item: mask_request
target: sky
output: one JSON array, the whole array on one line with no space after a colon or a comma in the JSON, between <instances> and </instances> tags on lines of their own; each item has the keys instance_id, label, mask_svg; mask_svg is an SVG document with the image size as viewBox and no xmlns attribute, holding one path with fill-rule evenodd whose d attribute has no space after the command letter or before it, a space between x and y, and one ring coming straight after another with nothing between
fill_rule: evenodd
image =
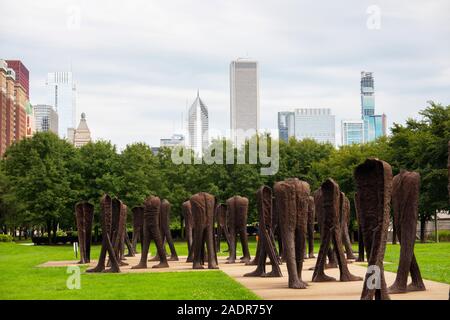
<instances>
[{"instance_id":1,"label":"sky","mask_svg":"<svg viewBox=\"0 0 450 320\"><path fill-rule=\"evenodd\" d=\"M450 0L428 0L369 1L361 0L335 1L198 0L124 1L108 0L96 1L0 0L0 59L21 59L30 71L30 103L36 104L46 103L46 72L73 70L77 88L77 123L81 113L85 112L93 138L110 140L121 149L132 142L143 142L159 147L159 139L184 130L187 107L194 102L197 92L209 108L210 128L224 133L230 127L229 66L231 61L239 57L247 57L259 61L260 83L260 127L267 130L277 130L277 112L296 108L327 107L336 115L336 141L340 143L340 120L360 118L360 71L374 72L377 114L386 113L389 127L394 123L404 123L407 118L417 118L429 100L450 105Z\"/></svg>"}]
</instances>

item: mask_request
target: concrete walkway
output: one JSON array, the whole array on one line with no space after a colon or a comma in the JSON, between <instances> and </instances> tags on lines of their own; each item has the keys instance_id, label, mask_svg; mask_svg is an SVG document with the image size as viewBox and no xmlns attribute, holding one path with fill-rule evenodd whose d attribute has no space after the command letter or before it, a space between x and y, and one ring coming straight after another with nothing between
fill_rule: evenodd
<instances>
[{"instance_id":1,"label":"concrete walkway","mask_svg":"<svg viewBox=\"0 0 450 320\"><path fill-rule=\"evenodd\" d=\"M303 299L312 300L356 300L360 298L363 283L362 281L352 282L341 282L315 283L311 282L312 275L313 271L307 270L315 265L315 259L309 259L305 260L303 270L303 280L309 284L308 288L300 290L296 289L289 289L287 285L287 273L286 264L281 265L283 277L279 278L243 277L243 274L254 270L257 266L246 266L242 263L230 264L226 264L225 257L219 257L219 266L221 270L259 296L264 299L274 299L287 300L292 299L299 300ZM427 290L425 291L391 295L391 300L448 300L450 285L428 280L424 280ZM211 271L207 269L201 270L192 270L192 263L185 263L186 257L180 257L180 261L169 261L170 268L160 269L152 269L151 266L157 262L148 262L148 269L134 270L130 268L138 263L140 256L136 255L135 257L129 257L126 262L130 265L121 267L121 272L131 272L135 273L144 272L183 272L187 271L206 272ZM61 267L77 265L75 261L50 261L37 267ZM350 263L348 266L352 274L364 277L367 268L357 263ZM394 282L395 278L395 273L389 272L384 272L388 286ZM337 269L327 269L325 274L339 279L339 270ZM89 263L92 267L96 265L96 260ZM267 266L267 271L270 271L271 266Z\"/></svg>"}]
</instances>

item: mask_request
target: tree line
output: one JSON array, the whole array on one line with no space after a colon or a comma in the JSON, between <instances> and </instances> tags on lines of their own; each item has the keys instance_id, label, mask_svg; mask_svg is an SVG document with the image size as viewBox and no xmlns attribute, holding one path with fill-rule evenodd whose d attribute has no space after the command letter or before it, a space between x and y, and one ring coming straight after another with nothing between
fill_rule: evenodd
<instances>
[{"instance_id":1,"label":"tree line","mask_svg":"<svg viewBox=\"0 0 450 320\"><path fill-rule=\"evenodd\" d=\"M257 222L255 191L263 184L271 186L277 181L290 177L296 177L309 183L314 191L328 177L332 177L349 198L353 200L355 187L353 172L355 167L369 157L377 157L391 164L395 176L401 169L418 171L421 175L421 190L419 206L420 218L422 226L435 215L436 210L448 209L448 197L447 144L450 139L450 107L431 102L419 114L421 119L408 119L404 125L394 124L390 135L369 143L342 146L337 149L330 144L324 144L308 139L298 141L292 137L287 143L279 140L279 170L275 175L260 175L261 162L238 164L235 159L233 163L216 164L174 164L171 157L171 149L163 148L155 155L146 143L129 143L121 153L110 141L96 141L77 148L50 132L37 133L10 146L0 161L0 232L14 234L29 234L36 230L48 233L49 239L55 237L57 229L75 230L74 207L78 201L87 200L95 205L95 231L99 226L99 199L105 193L118 197L130 208L141 204L148 195L152 194L169 200L172 205L171 228L181 228L181 204L196 192L204 191L213 194L222 202L234 195L241 195L250 198L249 223ZM356 229L354 205L352 200L351 212L352 222L351 228ZM210 148L227 142L224 140L214 140ZM244 148L246 158L250 147L248 141Z\"/></svg>"}]
</instances>

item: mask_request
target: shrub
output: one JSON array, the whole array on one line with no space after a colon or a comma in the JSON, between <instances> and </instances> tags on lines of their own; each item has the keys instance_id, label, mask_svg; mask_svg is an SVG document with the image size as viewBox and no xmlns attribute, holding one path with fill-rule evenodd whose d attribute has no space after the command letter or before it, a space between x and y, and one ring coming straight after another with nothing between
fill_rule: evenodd
<instances>
[{"instance_id":1,"label":"shrub","mask_svg":"<svg viewBox=\"0 0 450 320\"><path fill-rule=\"evenodd\" d=\"M450 242L450 230L438 230L439 240L441 242ZM436 233L434 231L428 238L428 240L435 241L436 237Z\"/></svg>"},{"instance_id":2,"label":"shrub","mask_svg":"<svg viewBox=\"0 0 450 320\"><path fill-rule=\"evenodd\" d=\"M13 241L13 237L11 235L5 234L0 234L0 242L11 242Z\"/></svg>"}]
</instances>

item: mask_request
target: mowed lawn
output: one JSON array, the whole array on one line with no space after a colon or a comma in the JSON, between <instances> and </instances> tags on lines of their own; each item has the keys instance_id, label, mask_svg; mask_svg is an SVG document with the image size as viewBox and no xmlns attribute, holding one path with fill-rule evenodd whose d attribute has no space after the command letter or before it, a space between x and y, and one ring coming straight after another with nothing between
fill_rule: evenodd
<instances>
[{"instance_id":1,"label":"mowed lawn","mask_svg":"<svg viewBox=\"0 0 450 320\"><path fill-rule=\"evenodd\" d=\"M71 246L31 246L13 243L0 243L0 299L258 299L260 298L221 271L195 272L134 273L108 274L84 274L85 267L82 267L81 282L81 290L69 290L65 284L70 275L65 267L38 268L37 265L52 260L74 260L74 254ZM450 284L450 243L429 243L425 244L417 243L415 249L416 257L420 266L423 278ZM396 272L398 265L400 246L388 244L386 250L385 261L390 262L385 265L386 270ZM177 253L181 256L187 255L187 248L185 242L176 242ZM253 256L256 250L256 243L253 237L248 245ZM93 246L91 257L97 260L100 246ZM320 245L316 241L315 248L316 256ZM221 245L222 250L226 250L226 243ZM219 252L220 257L228 254L225 252ZM153 244L150 252L156 252ZM241 255L239 243L237 253ZM358 245L354 245L355 252Z\"/></svg>"},{"instance_id":2,"label":"mowed lawn","mask_svg":"<svg viewBox=\"0 0 450 320\"><path fill-rule=\"evenodd\" d=\"M44 268L35 266L48 261L61 260L71 260L75 258L72 247L68 245L52 246L42 245L38 246L9 243L0 243L0 300L14 299L169 299L260 299L260 298L221 271L191 272L178 272L148 273L90 274L84 273L85 267L81 267L81 289L67 289L66 282L69 276L65 267L49 267ZM97 259L99 254L99 246L93 246L91 258ZM177 243L181 255L186 254L183 243Z\"/></svg>"}]
</instances>

